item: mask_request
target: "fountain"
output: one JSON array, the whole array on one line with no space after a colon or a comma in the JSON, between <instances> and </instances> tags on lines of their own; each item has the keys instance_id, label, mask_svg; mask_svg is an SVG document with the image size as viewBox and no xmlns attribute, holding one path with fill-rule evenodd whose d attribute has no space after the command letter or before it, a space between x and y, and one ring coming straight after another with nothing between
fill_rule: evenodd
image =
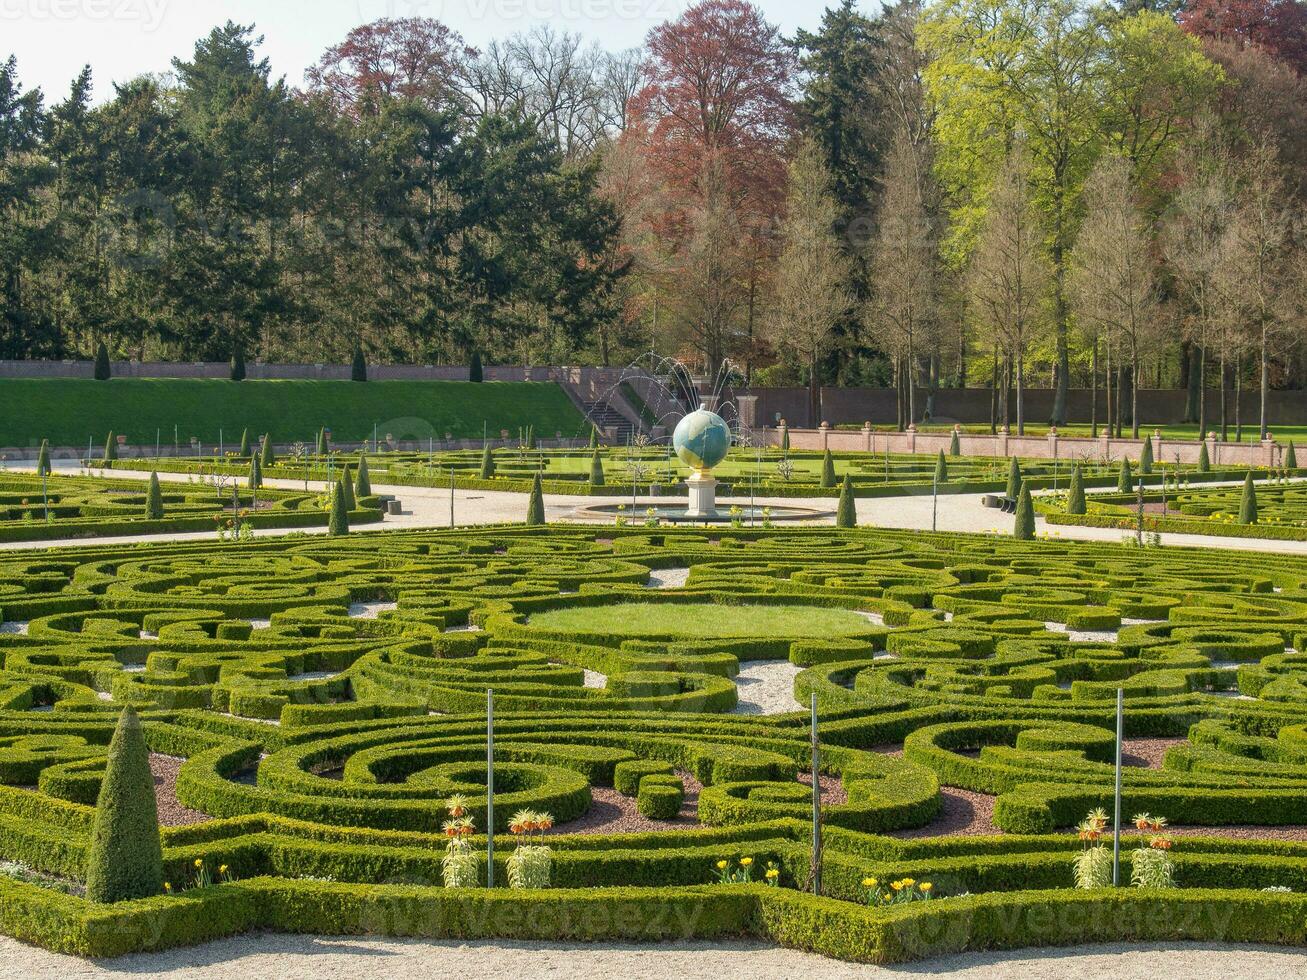
<instances>
[{"instance_id":1,"label":"fountain","mask_svg":"<svg viewBox=\"0 0 1307 980\"><path fill-rule=\"evenodd\" d=\"M672 436L673 447L680 460L694 471L686 481L689 492L688 506L683 514L687 519L714 520L717 516L715 501L716 481L711 474L712 469L725 459L731 443L731 433L724 420L717 414L704 408L699 408L683 417L677 425Z\"/></svg>"}]
</instances>

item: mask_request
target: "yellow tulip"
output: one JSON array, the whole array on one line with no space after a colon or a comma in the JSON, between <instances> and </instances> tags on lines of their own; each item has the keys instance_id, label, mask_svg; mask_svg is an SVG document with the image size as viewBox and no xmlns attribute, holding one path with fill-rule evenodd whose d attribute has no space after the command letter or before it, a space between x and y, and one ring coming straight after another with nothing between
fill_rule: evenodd
<instances>
[{"instance_id":1,"label":"yellow tulip","mask_svg":"<svg viewBox=\"0 0 1307 980\"><path fill-rule=\"evenodd\" d=\"M194 866L197 868L201 868L203 865L203 859L197 858L194 862Z\"/></svg>"},{"instance_id":2,"label":"yellow tulip","mask_svg":"<svg viewBox=\"0 0 1307 980\"><path fill-rule=\"evenodd\" d=\"M776 879L779 875L779 871L775 869L769 869L766 873L766 878L771 879Z\"/></svg>"},{"instance_id":3,"label":"yellow tulip","mask_svg":"<svg viewBox=\"0 0 1307 980\"><path fill-rule=\"evenodd\" d=\"M919 887L922 892L928 892L932 890L933 884L929 882L923 882Z\"/></svg>"},{"instance_id":4,"label":"yellow tulip","mask_svg":"<svg viewBox=\"0 0 1307 980\"><path fill-rule=\"evenodd\" d=\"M877 881L875 878L867 877L862 880L862 886L866 888L873 888L877 886Z\"/></svg>"},{"instance_id":5,"label":"yellow tulip","mask_svg":"<svg viewBox=\"0 0 1307 980\"><path fill-rule=\"evenodd\" d=\"M748 867L752 865L753 861L753 857L745 857L740 860L741 867Z\"/></svg>"},{"instance_id":6,"label":"yellow tulip","mask_svg":"<svg viewBox=\"0 0 1307 980\"><path fill-rule=\"evenodd\" d=\"M725 870L729 863L725 860L720 860L716 862L716 867L720 870Z\"/></svg>"}]
</instances>

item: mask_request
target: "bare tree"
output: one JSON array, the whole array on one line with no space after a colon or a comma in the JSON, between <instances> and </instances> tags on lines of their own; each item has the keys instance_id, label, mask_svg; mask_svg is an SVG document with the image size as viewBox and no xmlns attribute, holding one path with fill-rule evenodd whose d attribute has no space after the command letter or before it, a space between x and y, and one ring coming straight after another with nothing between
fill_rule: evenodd
<instances>
[{"instance_id":1,"label":"bare tree","mask_svg":"<svg viewBox=\"0 0 1307 980\"><path fill-rule=\"evenodd\" d=\"M1048 331L1053 270L1045 246L1046 235L1038 220L1029 180L1029 165L1020 147L1009 155L1001 170L991 196L989 210L968 270L968 297L971 314L979 327L1014 360L1016 368L1016 408L1018 432L1024 434L1024 362L1031 344Z\"/></svg>"},{"instance_id":2,"label":"bare tree","mask_svg":"<svg viewBox=\"0 0 1307 980\"><path fill-rule=\"evenodd\" d=\"M808 367L810 418L820 420L820 395L818 363L830 345L835 328L848 313L854 300L848 286L852 278L852 263L833 230L841 211L831 191L831 178L816 142L806 138L800 145L789 169L787 211L780 227L781 248L776 268L772 315L768 322L769 339L776 348L790 351Z\"/></svg>"},{"instance_id":3,"label":"bare tree","mask_svg":"<svg viewBox=\"0 0 1307 980\"><path fill-rule=\"evenodd\" d=\"M1131 165L1125 158L1114 155L1102 159L1087 181L1084 194L1086 215L1071 256L1069 287L1074 309L1081 323L1107 335L1129 354L1131 369L1131 404L1132 436L1139 437L1138 395L1141 351L1159 329L1159 304L1150 225L1136 201L1131 179Z\"/></svg>"},{"instance_id":4,"label":"bare tree","mask_svg":"<svg viewBox=\"0 0 1307 980\"><path fill-rule=\"evenodd\" d=\"M878 232L872 249L870 299L867 309L867 324L885 349L895 356L906 383L907 421L916 421L916 378L921 350L928 350L938 322L938 294L936 274L937 243L932 220L934 210L927 196L928 176L911 137L901 132L893 145L887 162Z\"/></svg>"}]
</instances>

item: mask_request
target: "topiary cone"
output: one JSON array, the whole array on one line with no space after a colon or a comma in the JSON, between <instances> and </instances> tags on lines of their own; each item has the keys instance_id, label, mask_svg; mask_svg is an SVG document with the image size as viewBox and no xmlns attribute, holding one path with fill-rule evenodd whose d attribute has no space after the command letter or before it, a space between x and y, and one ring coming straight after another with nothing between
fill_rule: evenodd
<instances>
[{"instance_id":1,"label":"topiary cone","mask_svg":"<svg viewBox=\"0 0 1307 980\"><path fill-rule=\"evenodd\" d=\"M525 523L529 526L536 526L545 524L545 515L540 472L537 472L534 478L528 504Z\"/></svg>"},{"instance_id":2,"label":"topiary cone","mask_svg":"<svg viewBox=\"0 0 1307 980\"><path fill-rule=\"evenodd\" d=\"M823 457L821 475L821 487L826 488L832 488L836 486L836 477L832 455L830 450L826 450Z\"/></svg>"},{"instance_id":3,"label":"topiary cone","mask_svg":"<svg viewBox=\"0 0 1307 980\"><path fill-rule=\"evenodd\" d=\"M1068 497L1067 513L1073 515L1086 515L1086 503L1083 485L1083 478L1080 466L1076 465L1073 469Z\"/></svg>"},{"instance_id":4,"label":"topiary cone","mask_svg":"<svg viewBox=\"0 0 1307 980\"><path fill-rule=\"evenodd\" d=\"M1255 525L1258 521L1258 511L1255 487L1252 473L1250 470L1246 475L1241 500L1239 518L1239 523L1243 525Z\"/></svg>"},{"instance_id":5,"label":"topiary cone","mask_svg":"<svg viewBox=\"0 0 1307 980\"><path fill-rule=\"evenodd\" d=\"M1210 461L1206 441L1200 442L1200 450L1197 465L1198 472L1205 473L1210 472Z\"/></svg>"},{"instance_id":6,"label":"topiary cone","mask_svg":"<svg viewBox=\"0 0 1307 980\"><path fill-rule=\"evenodd\" d=\"M605 476L601 457L597 449L592 452L589 482L590 487L603 487L605 484Z\"/></svg>"},{"instance_id":7,"label":"topiary cone","mask_svg":"<svg viewBox=\"0 0 1307 980\"><path fill-rule=\"evenodd\" d=\"M164 511L159 480L156 472L152 472L148 483L145 506L145 518L155 520L162 519Z\"/></svg>"},{"instance_id":8,"label":"topiary cone","mask_svg":"<svg viewBox=\"0 0 1307 980\"><path fill-rule=\"evenodd\" d=\"M248 429L243 429L239 445L238 454L242 458L251 456Z\"/></svg>"},{"instance_id":9,"label":"topiary cone","mask_svg":"<svg viewBox=\"0 0 1307 980\"><path fill-rule=\"evenodd\" d=\"M1018 461L1016 457L1011 457L1010 462L1009 475L1005 495L1009 499L1015 500L1019 494L1022 483L1022 472Z\"/></svg>"},{"instance_id":10,"label":"topiary cone","mask_svg":"<svg viewBox=\"0 0 1307 980\"><path fill-rule=\"evenodd\" d=\"M1131 464L1128 458L1123 458L1121 464L1117 488L1119 493L1130 493L1134 490Z\"/></svg>"},{"instance_id":11,"label":"topiary cone","mask_svg":"<svg viewBox=\"0 0 1307 980\"><path fill-rule=\"evenodd\" d=\"M262 470L260 460L256 454L250 457L250 466L248 482L251 489L256 489L262 486Z\"/></svg>"},{"instance_id":12,"label":"topiary cone","mask_svg":"<svg viewBox=\"0 0 1307 980\"><path fill-rule=\"evenodd\" d=\"M1296 469L1297 465L1295 449L1292 439L1288 445L1284 461L1285 468L1290 469Z\"/></svg>"},{"instance_id":13,"label":"topiary cone","mask_svg":"<svg viewBox=\"0 0 1307 980\"><path fill-rule=\"evenodd\" d=\"M490 479L494 476L495 470L495 466L493 450L489 444L483 446L483 452L480 466L479 475L479 479Z\"/></svg>"},{"instance_id":14,"label":"topiary cone","mask_svg":"<svg viewBox=\"0 0 1307 980\"><path fill-rule=\"evenodd\" d=\"M111 364L105 344L101 341L98 345L96 350L94 362L93 375L95 380L109 380L111 373Z\"/></svg>"},{"instance_id":15,"label":"topiary cone","mask_svg":"<svg viewBox=\"0 0 1307 980\"><path fill-rule=\"evenodd\" d=\"M339 484L341 489L343 504L347 512L356 509L356 503L350 471L350 466L347 464L343 466Z\"/></svg>"},{"instance_id":16,"label":"topiary cone","mask_svg":"<svg viewBox=\"0 0 1307 980\"><path fill-rule=\"evenodd\" d=\"M948 467L944 452L940 450L938 455L934 478L937 484L943 484L948 482Z\"/></svg>"},{"instance_id":17,"label":"topiary cone","mask_svg":"<svg viewBox=\"0 0 1307 980\"><path fill-rule=\"evenodd\" d=\"M842 481L837 510L835 523L838 528L851 528L856 527L857 523L855 502L849 476L847 474Z\"/></svg>"},{"instance_id":18,"label":"topiary cone","mask_svg":"<svg viewBox=\"0 0 1307 980\"><path fill-rule=\"evenodd\" d=\"M955 457L960 456L960 441L958 432L955 430L952 434L950 442L949 455Z\"/></svg>"},{"instance_id":19,"label":"topiary cone","mask_svg":"<svg viewBox=\"0 0 1307 980\"><path fill-rule=\"evenodd\" d=\"M1145 438L1142 445L1139 463L1139 470L1142 475L1152 474L1154 459L1151 439Z\"/></svg>"},{"instance_id":20,"label":"topiary cone","mask_svg":"<svg viewBox=\"0 0 1307 980\"><path fill-rule=\"evenodd\" d=\"M86 876L86 899L91 902L106 903L149 897L157 894L162 890L163 868L157 808L148 750L137 713L128 705L121 714L109 747L106 767L93 818Z\"/></svg>"},{"instance_id":21,"label":"topiary cone","mask_svg":"<svg viewBox=\"0 0 1307 980\"><path fill-rule=\"evenodd\" d=\"M39 449L36 470L38 476L43 475L48 475L52 473L52 467L50 461L48 440L43 439Z\"/></svg>"},{"instance_id":22,"label":"topiary cone","mask_svg":"<svg viewBox=\"0 0 1307 980\"><path fill-rule=\"evenodd\" d=\"M322 456L326 456L328 449L325 427L321 427L319 431L317 439L317 455Z\"/></svg>"},{"instance_id":23,"label":"topiary cone","mask_svg":"<svg viewBox=\"0 0 1307 980\"><path fill-rule=\"evenodd\" d=\"M328 525L328 533L332 536L344 535L349 533L348 513L344 505L341 479L332 486Z\"/></svg>"},{"instance_id":24,"label":"topiary cone","mask_svg":"<svg viewBox=\"0 0 1307 980\"><path fill-rule=\"evenodd\" d=\"M372 495L372 490L366 457L360 452L354 486L356 500Z\"/></svg>"},{"instance_id":25,"label":"topiary cone","mask_svg":"<svg viewBox=\"0 0 1307 980\"><path fill-rule=\"evenodd\" d=\"M107 462L112 462L118 458L117 445L113 432L111 430L106 439L103 458Z\"/></svg>"},{"instance_id":26,"label":"topiary cone","mask_svg":"<svg viewBox=\"0 0 1307 980\"><path fill-rule=\"evenodd\" d=\"M1013 537L1017 540L1032 540L1035 536L1035 518L1032 501L1027 481L1023 480L1018 495L1015 515Z\"/></svg>"},{"instance_id":27,"label":"topiary cone","mask_svg":"<svg viewBox=\"0 0 1307 980\"><path fill-rule=\"evenodd\" d=\"M265 434L262 441L261 460L261 469L265 469L275 464L276 458L270 434Z\"/></svg>"}]
</instances>

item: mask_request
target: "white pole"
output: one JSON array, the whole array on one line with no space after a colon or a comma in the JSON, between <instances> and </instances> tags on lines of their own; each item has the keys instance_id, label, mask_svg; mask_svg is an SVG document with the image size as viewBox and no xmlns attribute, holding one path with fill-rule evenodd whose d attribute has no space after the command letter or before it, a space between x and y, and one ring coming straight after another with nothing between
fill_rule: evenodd
<instances>
[{"instance_id":1,"label":"white pole","mask_svg":"<svg viewBox=\"0 0 1307 980\"><path fill-rule=\"evenodd\" d=\"M812 855L811 860L813 888L814 895L821 895L821 856L822 846L821 837L819 763L817 700L816 691L810 693L811 733L812 818Z\"/></svg>"},{"instance_id":2,"label":"white pole","mask_svg":"<svg viewBox=\"0 0 1307 980\"><path fill-rule=\"evenodd\" d=\"M486 822L487 844L487 887L494 887L494 786L493 689L487 689L487 813Z\"/></svg>"},{"instance_id":3,"label":"white pole","mask_svg":"<svg viewBox=\"0 0 1307 980\"><path fill-rule=\"evenodd\" d=\"M1123 689L1117 689L1116 713L1115 777L1114 796L1113 872L1113 886L1119 885L1120 859L1122 768L1123 714Z\"/></svg>"}]
</instances>

